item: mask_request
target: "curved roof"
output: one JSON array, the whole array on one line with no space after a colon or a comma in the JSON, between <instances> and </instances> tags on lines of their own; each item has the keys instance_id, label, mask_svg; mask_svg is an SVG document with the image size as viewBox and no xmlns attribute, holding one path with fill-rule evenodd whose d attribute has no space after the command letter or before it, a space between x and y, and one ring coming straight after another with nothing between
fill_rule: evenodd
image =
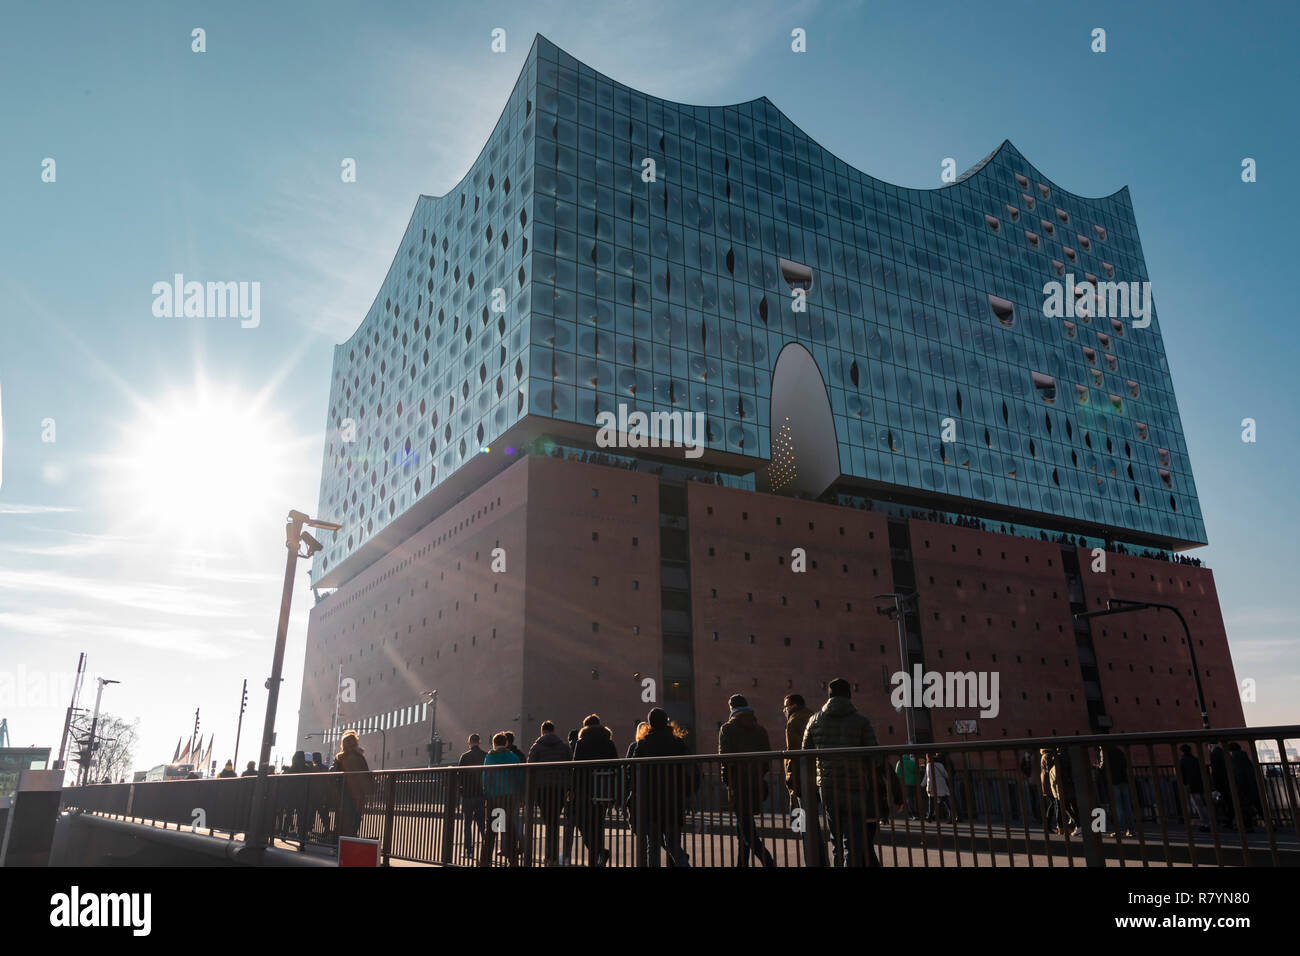
<instances>
[{"instance_id":1,"label":"curved roof","mask_svg":"<svg viewBox=\"0 0 1300 956\"><path fill-rule=\"evenodd\" d=\"M977 179L997 157L1006 152L1023 167L1027 176L1078 202L1095 203L1115 198L1127 198L1127 185L1108 195L1096 197L1084 196L1062 187L1026 159L1010 140L1005 139L991 152L964 172L952 183L945 183L935 187L913 187L889 183L847 162L822 145L794 122L764 94L747 101L726 105L687 104L665 99L628 86L590 67L556 45L540 33L536 35L511 93L511 98L524 80L535 50L543 43L554 48L558 56L569 58L580 67L590 71L596 77L641 96L687 111L739 111L741 107L759 108L768 111L790 135L801 137L810 147L819 150L853 173L867 180L911 193L941 193ZM398 247L404 244L417 214L424 203L437 203L457 193L471 178L476 170L484 161L488 146L497 135L507 118L509 96L482 149L457 183L440 196L420 194ZM365 316L370 316L375 310L384 285L399 265L396 256ZM366 324L363 318L355 332L335 348L343 348L354 340Z\"/></svg>"}]
</instances>

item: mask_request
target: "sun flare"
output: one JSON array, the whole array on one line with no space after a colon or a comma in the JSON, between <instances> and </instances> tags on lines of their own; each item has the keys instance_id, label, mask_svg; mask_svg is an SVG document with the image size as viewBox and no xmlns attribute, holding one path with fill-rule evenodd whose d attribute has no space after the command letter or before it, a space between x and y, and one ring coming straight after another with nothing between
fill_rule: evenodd
<instances>
[{"instance_id":1,"label":"sun flare","mask_svg":"<svg viewBox=\"0 0 1300 956\"><path fill-rule=\"evenodd\" d=\"M255 401L233 390L221 392L201 389L189 394L174 394L159 403L143 407L136 420L127 426L120 454L113 460L118 480L113 483L114 506L119 516L138 530L155 532L182 546L202 541L213 547L234 536L242 542L257 536L262 528L271 529L287 508L283 499L288 451L284 438L287 428Z\"/></svg>"}]
</instances>

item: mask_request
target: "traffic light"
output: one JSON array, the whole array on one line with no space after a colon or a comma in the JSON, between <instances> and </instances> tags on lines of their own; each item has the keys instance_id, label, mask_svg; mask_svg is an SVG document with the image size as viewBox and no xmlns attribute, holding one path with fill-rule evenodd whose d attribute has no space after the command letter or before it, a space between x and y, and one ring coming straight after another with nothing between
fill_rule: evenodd
<instances>
[{"instance_id":1,"label":"traffic light","mask_svg":"<svg viewBox=\"0 0 1300 956\"><path fill-rule=\"evenodd\" d=\"M429 745L433 765L439 765L443 759L444 743L440 738L435 738Z\"/></svg>"}]
</instances>

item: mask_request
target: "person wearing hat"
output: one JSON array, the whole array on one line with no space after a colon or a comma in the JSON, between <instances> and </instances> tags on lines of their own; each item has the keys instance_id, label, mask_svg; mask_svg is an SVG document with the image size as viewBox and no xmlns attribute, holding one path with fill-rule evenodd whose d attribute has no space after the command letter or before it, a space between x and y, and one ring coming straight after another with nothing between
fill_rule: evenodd
<instances>
[{"instance_id":1,"label":"person wearing hat","mask_svg":"<svg viewBox=\"0 0 1300 956\"><path fill-rule=\"evenodd\" d=\"M834 843L834 866L880 866L873 846L880 818L889 807L889 796L877 758L841 757L817 758L817 781ZM811 750L851 747L873 747L879 744L869 718L855 708L851 701L851 685L844 679L834 679L828 685L829 699L809 721L803 743L804 749Z\"/></svg>"},{"instance_id":2,"label":"person wearing hat","mask_svg":"<svg viewBox=\"0 0 1300 956\"><path fill-rule=\"evenodd\" d=\"M572 807L575 814L577 827L587 852L588 867L604 867L612 855L605 842L605 818L609 801L600 783L612 773L612 764L607 764L599 769L574 769L572 776ZM590 714L584 720L573 754L573 761L613 761L619 758L610 733L597 714Z\"/></svg>"},{"instance_id":3,"label":"person wearing hat","mask_svg":"<svg viewBox=\"0 0 1300 956\"><path fill-rule=\"evenodd\" d=\"M669 867L689 867L689 858L682 844L683 822L687 805L698 786L700 772L698 763L692 762L687 767L682 764L654 763L644 768L636 797L643 804L639 811L644 832L637 835L647 843L647 866L659 867L659 851L661 846L667 851ZM649 727L647 733L633 744L630 758L665 757L683 757L688 753L684 731L671 721L665 710L655 707L648 713L646 721Z\"/></svg>"},{"instance_id":4,"label":"person wearing hat","mask_svg":"<svg viewBox=\"0 0 1300 956\"><path fill-rule=\"evenodd\" d=\"M722 780L727 789L735 817L739 847L737 866L748 866L751 852L764 867L775 866L775 860L758 835L755 817L760 812L768 791L766 776L768 769L762 762L751 761L723 761L721 765ZM768 733L758 722L754 710L743 695L735 694L727 701L730 712L729 720L719 729L718 754L766 753L771 751Z\"/></svg>"},{"instance_id":5,"label":"person wearing hat","mask_svg":"<svg viewBox=\"0 0 1300 956\"><path fill-rule=\"evenodd\" d=\"M228 760L218 775L219 778L235 778L237 775L233 767L233 761Z\"/></svg>"},{"instance_id":6,"label":"person wearing hat","mask_svg":"<svg viewBox=\"0 0 1300 956\"><path fill-rule=\"evenodd\" d=\"M570 774L568 770L542 772L533 775L532 805L525 809L525 821L533 820L533 806L539 811L545 834L545 866L558 866L561 840L561 817L567 785ZM540 726L541 733L531 747L527 757L528 763L569 762L573 757L567 744L555 731L555 724L547 719ZM525 834L531 836L531 825Z\"/></svg>"}]
</instances>

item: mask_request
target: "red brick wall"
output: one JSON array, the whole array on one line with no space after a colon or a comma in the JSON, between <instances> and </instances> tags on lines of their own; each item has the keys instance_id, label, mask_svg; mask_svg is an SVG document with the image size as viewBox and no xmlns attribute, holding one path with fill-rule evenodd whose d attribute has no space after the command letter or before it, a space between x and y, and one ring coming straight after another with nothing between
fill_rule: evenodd
<instances>
[{"instance_id":1,"label":"red brick wall","mask_svg":"<svg viewBox=\"0 0 1300 956\"><path fill-rule=\"evenodd\" d=\"M341 707L344 724L401 708L421 708L423 690L439 690L438 730L454 756L469 733L513 729L522 748L531 744L543 719L554 719L562 735L593 710L611 724L621 753L648 709L637 674L657 680L657 703L664 699L661 627L659 483L654 475L531 455L500 473L311 611L297 747L325 750L321 742L301 736L329 727L339 663L357 684L357 701ZM855 703L871 717L882 742L902 742L906 723L890 703L890 676L899 669L896 627L876 610L873 595L893 590L887 520L875 513L687 481L696 722L693 747L711 752L731 693L747 695L776 747L782 743L781 698L793 690L820 707L828 680L839 675L856 684ZM1000 672L1000 714L980 721L982 738L1086 734L1089 729L1060 549L1055 544L914 520L910 524L926 670ZM1092 621L1092 633L1106 706L1117 732L1190 728L1200 725L1181 630L1172 614L1148 611ZM1090 572L1091 552L1078 552L1088 608L1103 607L1108 597L1169 601L1183 609L1192 630L1214 727L1244 723L1212 575L1208 570L1110 553L1105 575ZM387 766L424 766L430 724L419 709L415 719L387 730ZM953 719L978 715L969 708L932 713L934 737L950 740ZM362 739L375 767L380 764L380 735ZM807 572L791 571L791 549L806 549ZM506 549L506 573L491 572L492 549Z\"/></svg>"},{"instance_id":2,"label":"red brick wall","mask_svg":"<svg viewBox=\"0 0 1300 956\"><path fill-rule=\"evenodd\" d=\"M918 607L926 671L999 671L1000 708L996 718L980 718L976 707L931 710L932 730L937 741L962 738L951 730L954 719L978 718L981 738L1088 734L1090 729L1060 547L1046 542L912 519L909 526L918 594Z\"/></svg>"},{"instance_id":3,"label":"red brick wall","mask_svg":"<svg viewBox=\"0 0 1300 956\"><path fill-rule=\"evenodd\" d=\"M1201 726L1192 671L1182 627L1171 611L1145 610L1094 619L1090 622L1107 710L1114 720L1113 732L1128 732L1196 729ZM1244 717L1212 572L1208 569L1107 552L1105 572L1092 572L1092 550L1080 548L1077 556L1088 610L1104 609L1109 598L1156 601L1178 606L1191 631L1212 727L1243 727Z\"/></svg>"},{"instance_id":4,"label":"red brick wall","mask_svg":"<svg viewBox=\"0 0 1300 956\"><path fill-rule=\"evenodd\" d=\"M688 483L688 500L696 709L702 747L716 750L717 725L727 719L726 699L735 692L747 696L776 748L783 739L782 701L786 692L800 692L814 710L825 701L825 683L838 676L855 683L854 703L871 718L881 742L906 740L904 719L889 704L887 679L899 667L896 627L876 612L872 595L893 590L886 518L875 513L698 483ZM807 572L791 572L791 551L798 546L807 552Z\"/></svg>"},{"instance_id":5,"label":"red brick wall","mask_svg":"<svg viewBox=\"0 0 1300 956\"><path fill-rule=\"evenodd\" d=\"M419 705L425 690L438 689L437 726L450 752L459 753L470 731L487 734L500 729L521 730L513 721L519 713L523 693L524 583L526 576L527 459L520 461L462 500L311 611L297 746L309 751L322 749L319 740L303 740L301 735L330 726L339 664L357 684L356 703L344 703L340 710L344 725L373 714ZM387 767L426 765L429 720L421 719L387 730ZM381 736L376 732L361 739L373 766L379 766ZM491 572L491 551L499 545L507 551L507 574Z\"/></svg>"},{"instance_id":6,"label":"red brick wall","mask_svg":"<svg viewBox=\"0 0 1300 956\"><path fill-rule=\"evenodd\" d=\"M658 479L651 475L600 465L535 456L528 458L529 486L526 634L523 662L527 678L523 699L523 723L533 740L542 719L553 719L562 737L593 711L612 729L620 755L634 737L636 725L662 697L659 574L660 570ZM656 703L642 701L642 683L634 674L656 680Z\"/></svg>"}]
</instances>

